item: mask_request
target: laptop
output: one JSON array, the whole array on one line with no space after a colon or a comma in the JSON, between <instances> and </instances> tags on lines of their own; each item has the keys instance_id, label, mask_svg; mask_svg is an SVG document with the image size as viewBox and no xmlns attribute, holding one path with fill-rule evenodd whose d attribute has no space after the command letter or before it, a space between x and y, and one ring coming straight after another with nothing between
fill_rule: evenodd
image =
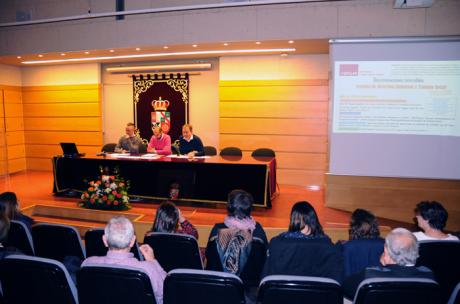
<instances>
[{"instance_id":1,"label":"laptop","mask_svg":"<svg viewBox=\"0 0 460 304\"><path fill-rule=\"evenodd\" d=\"M61 142L60 144L63 152L63 156L66 157L80 157L86 155L83 153L79 153L75 143L63 143Z\"/></svg>"}]
</instances>

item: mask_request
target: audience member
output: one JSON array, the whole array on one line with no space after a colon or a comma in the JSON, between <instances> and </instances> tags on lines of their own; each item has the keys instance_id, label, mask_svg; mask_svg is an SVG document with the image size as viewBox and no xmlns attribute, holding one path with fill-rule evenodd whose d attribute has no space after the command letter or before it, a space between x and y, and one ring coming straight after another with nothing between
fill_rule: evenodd
<instances>
[{"instance_id":1,"label":"audience member","mask_svg":"<svg viewBox=\"0 0 460 304\"><path fill-rule=\"evenodd\" d=\"M352 214L350 219L349 240L341 243L344 260L344 273L345 277L362 270L368 267L380 265L379 260L383 251L384 241L380 236L379 226L376 217L370 212L363 209L356 209Z\"/></svg>"},{"instance_id":2,"label":"audience member","mask_svg":"<svg viewBox=\"0 0 460 304\"><path fill-rule=\"evenodd\" d=\"M201 140L197 135L193 134L193 129L192 125L188 124L184 124L182 128L182 135L179 140L179 144L180 154L184 155L188 155L189 157L200 156L204 156L204 149L203 144Z\"/></svg>"},{"instance_id":3,"label":"audience member","mask_svg":"<svg viewBox=\"0 0 460 304\"><path fill-rule=\"evenodd\" d=\"M219 223L215 224L211 231L205 255L209 257L210 246L211 242L216 242L217 248L224 271L236 274L240 274L246 262L250 252L250 245L253 238L257 238L267 245L267 238L262 226L251 217L252 206L254 201L251 194L243 190L233 190L228 194L227 208L228 214L223 223Z\"/></svg>"},{"instance_id":4,"label":"audience member","mask_svg":"<svg viewBox=\"0 0 460 304\"><path fill-rule=\"evenodd\" d=\"M21 212L19 207L19 203L16 194L13 192L3 192L0 196L0 215L4 214L8 219L9 221L14 220L19 221L23 223L30 229L33 224L34 224L34 220Z\"/></svg>"},{"instance_id":5,"label":"audience member","mask_svg":"<svg viewBox=\"0 0 460 304\"><path fill-rule=\"evenodd\" d=\"M161 155L170 155L171 153L171 138L168 134L164 134L162 128L159 126L157 126L153 128L153 134L148 145L147 151Z\"/></svg>"},{"instance_id":6,"label":"audience member","mask_svg":"<svg viewBox=\"0 0 460 304\"><path fill-rule=\"evenodd\" d=\"M10 224L9 220L6 216L2 215L0 215L0 261L4 258L9 255L16 254L22 254L19 250L13 247L4 247L4 243L7 239L10 226Z\"/></svg>"},{"instance_id":7,"label":"audience member","mask_svg":"<svg viewBox=\"0 0 460 304\"><path fill-rule=\"evenodd\" d=\"M154 257L153 249L149 246L144 244L139 248L145 259L145 261L138 261L130 251L136 240L133 224L126 218L122 216L118 216L111 219L105 228L105 232L103 236L103 242L109 249L106 256L93 256L88 258L83 262L82 267L89 264L110 264L123 265L142 269L147 273L151 281L151 282L157 303L161 304L163 301L163 283L166 276L166 273Z\"/></svg>"},{"instance_id":8,"label":"audience member","mask_svg":"<svg viewBox=\"0 0 460 304\"><path fill-rule=\"evenodd\" d=\"M416 239L412 233L408 230L403 228L396 228L389 233L385 239L384 251L380 259L381 266L375 267L370 267L358 273L352 275L344 281L343 286L345 297L349 299L353 299L360 284L365 279L381 277L392 278L427 278L434 279L433 274L427 267L414 267L418 256L418 244Z\"/></svg>"},{"instance_id":9,"label":"audience member","mask_svg":"<svg viewBox=\"0 0 460 304\"><path fill-rule=\"evenodd\" d=\"M448 212L439 202L435 201L421 201L416 207L414 211L418 226L422 231L413 233L418 241L432 240L443 241L450 241L454 240L458 241L459 238L450 234L443 233L443 229L445 228L448 217Z\"/></svg>"},{"instance_id":10,"label":"audience member","mask_svg":"<svg viewBox=\"0 0 460 304\"><path fill-rule=\"evenodd\" d=\"M135 135L135 125L132 123L128 123L125 128L125 135L121 136L115 148L115 152L120 153L124 153L128 152L133 153L138 153L141 145L143 145L141 138Z\"/></svg>"},{"instance_id":11,"label":"audience member","mask_svg":"<svg viewBox=\"0 0 460 304\"><path fill-rule=\"evenodd\" d=\"M329 237L324 234L323 230L313 206L305 201L295 203L292 207L288 232L282 233L270 241L267 260L263 272L262 277L270 275L291 275L330 277L340 282L342 278L342 273L343 263L340 249L333 245Z\"/></svg>"},{"instance_id":12,"label":"audience member","mask_svg":"<svg viewBox=\"0 0 460 304\"><path fill-rule=\"evenodd\" d=\"M187 234L192 236L198 239L198 233L196 229L182 214L179 208L176 207L175 204L169 201L166 201L161 204L157 210L154 222L150 232L147 235L152 232L157 232L178 233ZM179 230L179 224L181 228Z\"/></svg>"}]
</instances>

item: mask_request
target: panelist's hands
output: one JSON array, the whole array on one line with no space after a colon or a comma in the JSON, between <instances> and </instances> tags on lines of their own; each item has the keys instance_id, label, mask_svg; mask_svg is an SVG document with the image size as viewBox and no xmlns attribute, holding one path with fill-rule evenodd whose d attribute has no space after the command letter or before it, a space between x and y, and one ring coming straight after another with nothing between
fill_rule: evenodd
<instances>
[{"instance_id":1,"label":"panelist's hands","mask_svg":"<svg viewBox=\"0 0 460 304\"><path fill-rule=\"evenodd\" d=\"M147 244L144 244L140 246L139 249L144 257L145 260L148 261L154 261L155 259L154 253L152 248Z\"/></svg>"},{"instance_id":2,"label":"panelist's hands","mask_svg":"<svg viewBox=\"0 0 460 304\"><path fill-rule=\"evenodd\" d=\"M156 153L156 149L154 148L149 148L148 147L147 152L152 153Z\"/></svg>"}]
</instances>

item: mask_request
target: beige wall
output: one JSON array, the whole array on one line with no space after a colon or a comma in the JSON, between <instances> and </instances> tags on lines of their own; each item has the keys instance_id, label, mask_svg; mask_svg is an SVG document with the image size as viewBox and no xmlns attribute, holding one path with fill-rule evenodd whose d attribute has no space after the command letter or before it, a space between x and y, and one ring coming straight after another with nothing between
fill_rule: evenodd
<instances>
[{"instance_id":1,"label":"beige wall","mask_svg":"<svg viewBox=\"0 0 460 304\"><path fill-rule=\"evenodd\" d=\"M0 85L17 86L21 86L22 84L21 73L21 69L18 67L11 66L2 64L0 64Z\"/></svg>"},{"instance_id":2,"label":"beige wall","mask_svg":"<svg viewBox=\"0 0 460 304\"><path fill-rule=\"evenodd\" d=\"M189 115L190 121L194 126L194 130L201 138L205 145L210 145L217 146L219 141L218 132L218 92L219 70L219 63L217 59L205 59L204 61L212 63L212 69L208 71L200 71L198 75L191 75L189 92L190 96ZM132 80L128 74L112 74L105 71L105 68L109 65L104 65L102 73L103 85L103 113L104 135L104 143L117 142L124 129L126 122L133 121L134 117L133 111ZM156 65L168 62L155 62ZM176 64L183 61L175 61Z\"/></svg>"},{"instance_id":3,"label":"beige wall","mask_svg":"<svg viewBox=\"0 0 460 304\"><path fill-rule=\"evenodd\" d=\"M48 86L69 85L92 84L96 84L100 83L100 65L97 63L88 63L84 64L73 64L49 66L31 67L21 67L22 75L22 86Z\"/></svg>"},{"instance_id":4,"label":"beige wall","mask_svg":"<svg viewBox=\"0 0 460 304\"><path fill-rule=\"evenodd\" d=\"M145 46L152 45L167 45L232 41L276 40L351 37L412 36L449 35L460 35L460 0L436 0L431 8L423 9L393 9L394 0L355 0L353 1L333 1L318 3L313 2L218 9L211 9L131 16L117 22L114 18L93 19L18 27L0 28L0 55L35 54L41 52L72 51L90 49ZM71 0L37 0L33 1L0 1L0 21L14 21L16 9L31 10L35 19L62 16L80 15L88 12L88 7L94 12L109 12L114 10L114 1L106 0L97 1ZM127 9L139 9L157 6L156 1L130 0L127 4ZM175 6L185 1L162 1L163 5ZM197 3L192 0L185 3ZM223 2L213 0L205 2Z\"/></svg>"}]
</instances>

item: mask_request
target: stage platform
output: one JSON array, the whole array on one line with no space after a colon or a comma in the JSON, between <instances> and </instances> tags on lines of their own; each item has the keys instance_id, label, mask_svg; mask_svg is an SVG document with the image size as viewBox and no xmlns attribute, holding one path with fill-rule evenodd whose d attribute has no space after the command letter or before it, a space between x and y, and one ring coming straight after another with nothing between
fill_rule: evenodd
<instances>
[{"instance_id":1,"label":"stage platform","mask_svg":"<svg viewBox=\"0 0 460 304\"><path fill-rule=\"evenodd\" d=\"M20 201L21 208L27 214L31 215L39 222L63 223L75 226L80 229L81 233L91 228L104 227L108 219L115 214L126 214L135 224L137 234L141 242L145 233L149 230L153 222L155 211L160 202L140 202L132 203L132 209L124 212L112 212L84 209L78 206L78 199L53 196L53 172L33 171L27 171L19 173L11 174L9 178L3 179L0 185L2 191L12 191L16 193ZM253 216L265 229L269 238L274 236L287 229L289 221L289 216L292 205L297 202L306 200L314 206L322 224L327 232L333 240L347 239L348 224L350 213L330 208L324 207L324 189L315 187L311 189L288 185L280 185L279 193L272 202L272 209L256 208L253 212ZM179 207L186 218L196 226L199 231L200 236L199 240L200 246L205 246L210 230L215 223L222 222L226 214L225 206L206 206L187 205ZM384 234L394 227L405 227L413 230L413 225L384 219L378 219Z\"/></svg>"}]
</instances>

